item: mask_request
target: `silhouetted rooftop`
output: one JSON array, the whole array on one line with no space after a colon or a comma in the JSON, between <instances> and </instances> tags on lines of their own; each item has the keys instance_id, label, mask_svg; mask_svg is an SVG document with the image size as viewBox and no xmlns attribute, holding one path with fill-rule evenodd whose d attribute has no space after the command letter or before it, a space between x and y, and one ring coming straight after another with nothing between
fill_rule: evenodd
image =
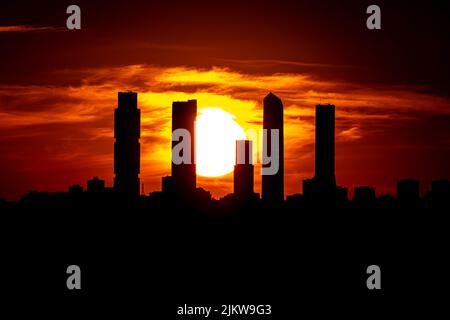
<instances>
[{"instance_id":1,"label":"silhouetted rooftop","mask_svg":"<svg viewBox=\"0 0 450 320\"><path fill-rule=\"evenodd\" d=\"M263 99L266 100L274 100L281 101L281 99L273 93L271 92L270 91L268 95L265 95L267 96Z\"/></svg>"}]
</instances>

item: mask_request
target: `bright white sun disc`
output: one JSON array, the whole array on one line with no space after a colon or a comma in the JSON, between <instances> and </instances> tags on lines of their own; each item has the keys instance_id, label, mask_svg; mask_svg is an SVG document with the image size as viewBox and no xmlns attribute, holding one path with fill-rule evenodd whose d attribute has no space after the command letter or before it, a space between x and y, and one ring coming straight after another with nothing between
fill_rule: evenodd
<instances>
[{"instance_id":1,"label":"bright white sun disc","mask_svg":"<svg viewBox=\"0 0 450 320\"><path fill-rule=\"evenodd\" d=\"M233 171L235 163L236 144L236 140L245 140L246 136L244 131L240 125L236 122L233 115L219 108L207 108L199 110L200 114L197 116L196 125L196 171L198 175L209 177L213 177L222 176Z\"/></svg>"}]
</instances>

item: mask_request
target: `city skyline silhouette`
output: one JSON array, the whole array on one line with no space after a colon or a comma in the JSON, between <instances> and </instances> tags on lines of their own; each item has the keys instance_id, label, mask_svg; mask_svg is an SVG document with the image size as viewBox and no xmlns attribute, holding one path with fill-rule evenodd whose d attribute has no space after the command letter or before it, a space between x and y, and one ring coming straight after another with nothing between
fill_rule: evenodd
<instances>
[{"instance_id":1,"label":"city skyline silhouette","mask_svg":"<svg viewBox=\"0 0 450 320\"><path fill-rule=\"evenodd\" d=\"M142 122L140 190L143 182L146 193L160 188L160 176L171 174L171 164L164 160L170 157L171 102L198 99L198 112L208 107L219 107L234 116L244 130L263 127L263 98L270 90L282 97L284 110L285 163L284 168L284 195L303 193L301 180L314 177L314 109L316 104L335 104L340 110L336 119L337 179L351 194L354 186L373 185L378 194L396 194L396 181L410 177L420 180L422 192L431 189L432 181L450 176L448 144L450 121L449 83L446 74L449 49L445 35L449 28L444 4L408 4L409 14L401 14L406 8L398 3L385 4L388 25L380 30L368 30L365 23L367 6L361 3L352 5L327 4L330 10L324 10L319 3L272 3L262 7L244 3L238 11L224 4L220 12L200 3L190 6L177 0L176 7L169 4L134 3L127 8L112 3L106 9L94 3L84 2L83 9L92 17L86 27L79 30L65 30L66 7L62 4L51 4L52 10L39 10L40 4L28 3L26 12L11 4L1 12L2 24L0 35L5 44L1 53L2 77L0 92L1 114L0 133L0 197L16 201L29 190L65 191L68 184L85 184L87 179L100 175L109 187L114 184L113 157L113 132L114 114L109 111L116 103L116 92L130 90L139 92ZM199 183L217 198L224 196L233 190L232 174L216 179L197 177ZM422 32L412 37L409 17L415 17ZM261 176L255 175L255 190L262 195ZM184 28L170 22L174 16L182 19ZM126 12L128 24L110 23L110 18L120 22ZM158 19L148 19L148 12L158 12ZM263 23L266 16L272 16L274 23ZM431 13L422 17L423 11Z\"/></svg>"},{"instance_id":2,"label":"city skyline silhouette","mask_svg":"<svg viewBox=\"0 0 450 320\"><path fill-rule=\"evenodd\" d=\"M158 202L161 196L167 200L172 198L183 203L190 203L195 199L208 202L215 201L225 206L232 204L245 205L260 202L274 208L281 208L285 205L292 208L305 209L324 206L332 208L341 208L350 204L356 209L374 210L379 206L392 210L397 209L416 211L420 209L443 209L449 206L446 200L450 193L450 180L442 179L433 181L432 188L421 195L420 181L408 178L397 181L397 195L383 194L376 196L376 188L369 186L354 186L353 197L349 198L348 188L338 185L335 176L335 122L336 106L329 104L316 104L315 124L315 172L313 177L303 180L303 193L289 194L285 199L281 192L284 188L284 175L283 165L284 161L283 124L283 104L280 98L270 92L264 99L264 123L263 128L267 130L267 140L263 145L263 151L268 155L274 152L271 146L274 142L270 137L271 130L282 131L277 142L280 167L274 174L264 175L263 171L255 173L253 162L249 157L252 153L252 140L236 141L236 160L233 176L233 192L215 200L209 191L198 186L196 180L195 159L192 155L196 153L195 124L197 113L197 100L191 99L185 102L177 101L172 103L172 130L187 130L190 135L190 158L187 163L175 163L173 159L176 148L184 139L172 139L172 176L161 176L161 187L159 191L155 190L149 192L149 200ZM148 197L139 189L141 116L138 101L138 92L118 92L118 107L115 111L114 138L114 184L113 188L105 186L105 181L96 176L87 182L86 192L93 194L107 193L120 195L124 201L132 203L140 197ZM48 193L32 191L23 195L20 202L41 198ZM254 191L254 175L262 174L262 186L266 193L260 194ZM84 192L83 186L75 184L68 186L68 194L76 195ZM274 113L277 120L273 121ZM53 201L49 198L43 201ZM266 181L264 177L272 179ZM3 199L2 204L7 204Z\"/></svg>"},{"instance_id":3,"label":"city skyline silhouette","mask_svg":"<svg viewBox=\"0 0 450 320\"><path fill-rule=\"evenodd\" d=\"M300 319L312 314L319 318L385 318L387 314L437 319L448 310L448 216L450 212L450 1L313 1L133 0L123 1L80 0L73 4L52 0L3 1L0 12L0 214L2 260L0 264L3 313L27 319L41 316L84 318L87 314L130 319L202 319L202 315L180 315L176 310L197 306L211 309L209 319ZM271 315L223 315L220 311L260 306L271 310ZM81 271L81 287L73 288L74 270Z\"/></svg>"}]
</instances>

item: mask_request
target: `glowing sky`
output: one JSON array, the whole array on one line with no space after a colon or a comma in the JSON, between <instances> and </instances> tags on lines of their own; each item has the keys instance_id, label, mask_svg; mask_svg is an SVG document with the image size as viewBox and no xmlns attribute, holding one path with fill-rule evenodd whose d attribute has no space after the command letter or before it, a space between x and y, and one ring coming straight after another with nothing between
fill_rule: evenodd
<instances>
[{"instance_id":1,"label":"glowing sky","mask_svg":"<svg viewBox=\"0 0 450 320\"><path fill-rule=\"evenodd\" d=\"M448 29L450 31L447 7L421 5L404 7L392 3L383 13L383 29L378 33L368 33L364 23L365 4L301 4L297 1L279 1L261 6L260 2L244 1L238 5L222 2L189 4L179 1L159 3L130 2L127 7L108 2L108 6L80 1L84 19L81 32L64 31L65 4L50 2L44 11L45 1L22 6L6 3L0 13L0 160L0 197L14 199L31 189L54 191L65 190L69 184L85 184L87 179L98 176L111 186L113 175L113 115L118 91L138 91L138 104L142 111L141 174L146 193L160 189L160 178L170 173L170 121L172 101L197 99L199 108L218 107L236 116L235 121L245 129L260 129L262 122L262 99L270 90L281 98L285 107L285 194L301 192L301 180L313 176L314 138L314 106L318 103L336 104L336 169L337 183L351 188L356 185L374 185L379 193L395 191L395 180L407 177L420 179L425 190L433 179L450 177L450 110ZM198 186L208 189L217 197L232 192L232 174L218 179L198 177ZM260 192L260 176L255 176L255 191ZM408 23L413 20L419 23L415 28Z\"/></svg>"},{"instance_id":2,"label":"glowing sky","mask_svg":"<svg viewBox=\"0 0 450 320\"><path fill-rule=\"evenodd\" d=\"M54 86L1 86L0 99L3 106L0 116L2 178L11 181L21 176L23 185L14 193L34 188L45 190L64 190L69 183L84 184L86 179L96 175L106 179L108 185L112 185L113 149L113 111L116 105L117 90L137 90L139 106L142 110L142 179L147 191L160 189L160 176L170 174L170 154L171 102L177 100L197 99L199 108L218 107L236 116L236 121L246 130L250 128L259 129L262 124L261 102L269 88L282 98L285 106L285 130L286 194L300 192L300 180L313 175L313 159L314 107L317 102L337 104L337 129L336 166L338 182L344 184L376 184L379 189L391 190L395 180L404 176L423 177L422 172L433 170L427 166L429 154L448 141L449 136L442 133L436 124L450 117L448 99L415 92L406 88L382 88L370 89L353 84L332 83L314 80L307 76L299 74L250 75L223 68L200 69L183 67L165 68L141 65L132 65L118 68L78 70L82 84L76 87ZM199 178L197 183L218 197L232 191L232 175L219 178ZM11 193L2 185L2 194ZM409 155L412 161L405 161ZM423 106L427 106L425 114Z\"/></svg>"}]
</instances>

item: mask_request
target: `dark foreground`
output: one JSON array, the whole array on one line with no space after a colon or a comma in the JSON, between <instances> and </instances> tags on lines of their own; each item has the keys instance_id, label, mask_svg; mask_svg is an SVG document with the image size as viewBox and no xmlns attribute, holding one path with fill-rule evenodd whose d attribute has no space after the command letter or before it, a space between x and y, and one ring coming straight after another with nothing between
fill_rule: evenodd
<instances>
[{"instance_id":1,"label":"dark foreground","mask_svg":"<svg viewBox=\"0 0 450 320\"><path fill-rule=\"evenodd\" d=\"M423 314L428 319L436 318L431 314L448 311L449 243L448 223L445 218L448 212L419 208L415 210L360 209L342 207L338 209L295 207L269 208L257 203L234 208L231 213L214 207L188 206L176 201L166 204L125 203L118 200L105 206L103 201L68 201L6 207L1 216L2 270L2 305L18 316L27 313L64 319L70 316L103 318L115 316L131 319L204 319L204 316L181 316L176 313L180 306L209 306L219 311L207 317L215 319L287 319L346 317L362 319ZM228 317L220 313L227 304L252 305L271 305L271 315L244 315ZM67 290L67 267L74 264L81 267L81 290ZM381 290L368 290L366 268L377 264L381 269Z\"/></svg>"}]
</instances>

